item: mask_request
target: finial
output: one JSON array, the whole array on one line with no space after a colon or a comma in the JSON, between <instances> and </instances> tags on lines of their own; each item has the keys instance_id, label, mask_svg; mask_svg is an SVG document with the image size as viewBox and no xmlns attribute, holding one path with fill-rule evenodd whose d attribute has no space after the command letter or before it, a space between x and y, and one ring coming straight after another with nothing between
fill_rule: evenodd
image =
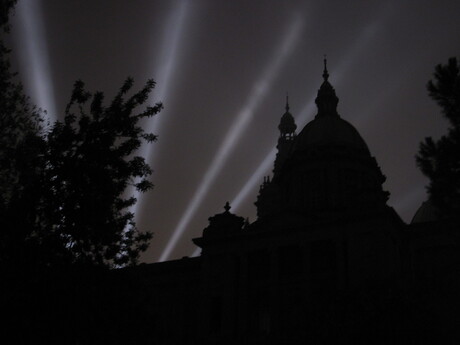
<instances>
[{"instance_id":1,"label":"finial","mask_svg":"<svg viewBox=\"0 0 460 345\"><path fill-rule=\"evenodd\" d=\"M323 75L322 75L325 81L327 81L329 76L327 68L327 56L325 53L324 58L324 68Z\"/></svg>"},{"instance_id":2,"label":"finial","mask_svg":"<svg viewBox=\"0 0 460 345\"><path fill-rule=\"evenodd\" d=\"M286 112L288 112L290 108L289 105L289 97L287 92L286 95L286 107L285 105Z\"/></svg>"},{"instance_id":3,"label":"finial","mask_svg":"<svg viewBox=\"0 0 460 345\"><path fill-rule=\"evenodd\" d=\"M329 74L327 68L327 58L324 54L324 69L323 76L324 80L319 89L315 102L318 107L318 112L316 117L328 116L330 115L335 116L339 116L337 110L338 98L332 85L328 81Z\"/></svg>"},{"instance_id":4,"label":"finial","mask_svg":"<svg viewBox=\"0 0 460 345\"><path fill-rule=\"evenodd\" d=\"M228 201L227 201L224 207L226 213L228 213L231 208L231 207Z\"/></svg>"}]
</instances>

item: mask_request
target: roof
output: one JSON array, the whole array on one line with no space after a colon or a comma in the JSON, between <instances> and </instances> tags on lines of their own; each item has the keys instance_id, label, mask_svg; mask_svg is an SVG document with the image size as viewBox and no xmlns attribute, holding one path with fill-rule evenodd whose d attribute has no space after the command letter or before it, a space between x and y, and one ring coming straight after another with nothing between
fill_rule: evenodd
<instances>
[{"instance_id":1,"label":"roof","mask_svg":"<svg viewBox=\"0 0 460 345\"><path fill-rule=\"evenodd\" d=\"M302 151L312 147L321 146L328 146L332 145L339 146L347 146L362 151L369 152L367 145L356 129L348 122L344 120L338 116L318 116L306 125L297 137L294 150Z\"/></svg>"},{"instance_id":2,"label":"roof","mask_svg":"<svg viewBox=\"0 0 460 345\"><path fill-rule=\"evenodd\" d=\"M439 220L437 213L436 207L434 206L430 200L423 202L421 206L419 207L414 216L412 219L411 224L418 223L422 223L435 221Z\"/></svg>"}]
</instances>

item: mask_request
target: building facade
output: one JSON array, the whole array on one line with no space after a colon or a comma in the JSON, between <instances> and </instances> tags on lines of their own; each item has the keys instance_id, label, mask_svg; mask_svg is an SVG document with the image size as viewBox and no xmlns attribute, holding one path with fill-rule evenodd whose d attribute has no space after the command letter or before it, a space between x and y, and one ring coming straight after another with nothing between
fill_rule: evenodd
<instances>
[{"instance_id":1,"label":"building facade","mask_svg":"<svg viewBox=\"0 0 460 345\"><path fill-rule=\"evenodd\" d=\"M201 237L192 240L202 250L199 257L141 266L135 273L140 287L137 306L152 331L151 344L336 344L352 342L356 344L429 344L434 339L456 339L456 330L460 328L460 319L455 311L460 306L456 292L459 271L457 226L449 222L436 220L429 211L421 209L411 224L405 224L387 202L389 194L382 187L385 177L358 131L337 113L338 97L328 79L329 75L325 64L323 79L316 98L317 114L299 133L288 104L279 124L278 150L272 177L265 177L256 200L257 220L251 223L232 213L230 204L226 204L223 212L211 217Z\"/></svg>"}]
</instances>

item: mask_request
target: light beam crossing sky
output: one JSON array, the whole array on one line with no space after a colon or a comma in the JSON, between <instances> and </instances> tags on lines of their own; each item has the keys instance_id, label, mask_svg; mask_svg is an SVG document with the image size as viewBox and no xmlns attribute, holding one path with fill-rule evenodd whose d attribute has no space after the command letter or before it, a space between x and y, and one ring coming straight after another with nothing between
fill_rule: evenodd
<instances>
[{"instance_id":1,"label":"light beam crossing sky","mask_svg":"<svg viewBox=\"0 0 460 345\"><path fill-rule=\"evenodd\" d=\"M286 60L290 55L295 47L303 28L304 22L303 18L296 16L288 28L288 30L274 56L270 62L261 79L255 83L246 104L239 112L234 123L225 136L210 165L186 210L179 222L160 257L159 261L164 261L168 259L171 252L184 232L195 212L205 197L206 194L224 165L226 160L237 144L245 129L248 125L253 117L255 110L266 95L270 87L280 70Z\"/></svg>"},{"instance_id":2,"label":"light beam crossing sky","mask_svg":"<svg viewBox=\"0 0 460 345\"><path fill-rule=\"evenodd\" d=\"M50 122L54 122L57 118L54 92L51 74L50 64L42 13L41 1L27 0L18 1L17 9L18 17L21 28L22 38L24 43L23 47L24 51L21 65L29 69L27 76L27 83L29 92L34 104L47 112L46 117Z\"/></svg>"}]
</instances>

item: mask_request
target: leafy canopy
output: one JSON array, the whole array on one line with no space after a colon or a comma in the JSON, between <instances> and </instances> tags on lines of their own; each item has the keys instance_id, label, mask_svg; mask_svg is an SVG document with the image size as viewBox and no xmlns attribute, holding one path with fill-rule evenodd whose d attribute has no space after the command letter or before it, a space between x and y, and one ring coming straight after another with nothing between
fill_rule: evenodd
<instances>
[{"instance_id":1,"label":"leafy canopy","mask_svg":"<svg viewBox=\"0 0 460 345\"><path fill-rule=\"evenodd\" d=\"M16 79L16 73L11 71L10 56L10 51L4 43L4 36L10 31L9 16L14 8L16 0L0 0L0 263L3 268L12 264L26 261L30 251L26 244L34 230L34 225L37 218L37 208L39 195L37 186L41 183L39 171L43 165L42 154L43 147L42 112L31 105L28 97L24 94L22 86Z\"/></svg>"},{"instance_id":2,"label":"leafy canopy","mask_svg":"<svg viewBox=\"0 0 460 345\"><path fill-rule=\"evenodd\" d=\"M145 132L139 123L142 119L152 117L162 109L161 103L138 110L146 101L156 82L149 80L141 90L128 97L134 81L129 77L124 83L118 93L108 106L103 106L104 94L100 92L91 93L86 91L82 80L75 83L71 99L66 109L64 121L55 123L46 137L47 149L45 156L46 165L44 181L47 185L44 191L44 219L47 223L40 237L58 245L61 250L62 259L72 262L107 266L132 264L136 263L140 252L146 250L152 233L139 231L136 227L133 213L128 209L136 203L135 197L126 195L130 188L143 193L153 187L148 178L152 171L144 158L135 154L143 141L150 143L156 139L155 135Z\"/></svg>"},{"instance_id":3,"label":"leafy canopy","mask_svg":"<svg viewBox=\"0 0 460 345\"><path fill-rule=\"evenodd\" d=\"M17 0L0 0L0 216L0 263L3 268L19 265L25 267L38 265L87 264L102 266L114 266L135 264L141 251L145 251L152 235L148 232L138 231L130 209L137 200L131 195L134 191L145 192L153 187L148 178L152 171L144 159L135 153L143 142L151 142L156 139L155 135L145 132L140 124L145 119L157 114L163 107L160 103L148 107L143 106L155 85L154 80L149 80L141 90L132 93L133 80L129 78L125 81L114 99L106 106L103 92L86 92L83 82L76 82L62 122L56 122L45 131L42 126L43 120L42 112L31 105L28 97L24 95L21 84L16 81L16 73L12 72L9 57L10 50L4 45L3 36L10 31L9 17Z\"/></svg>"}]
</instances>

